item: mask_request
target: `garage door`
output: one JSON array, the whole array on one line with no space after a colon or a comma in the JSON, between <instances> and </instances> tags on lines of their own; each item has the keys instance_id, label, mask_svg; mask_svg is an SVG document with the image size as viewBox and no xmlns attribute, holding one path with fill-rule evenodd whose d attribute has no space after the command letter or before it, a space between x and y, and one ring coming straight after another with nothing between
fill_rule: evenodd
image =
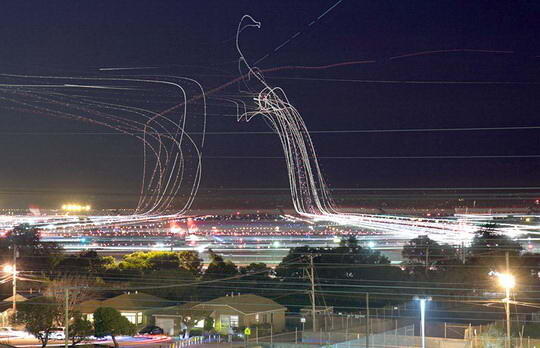
<instances>
[{"instance_id":1,"label":"garage door","mask_svg":"<svg viewBox=\"0 0 540 348\"><path fill-rule=\"evenodd\" d=\"M156 326L157 326L163 329L165 334L172 335L174 335L174 319L170 318L164 318L156 317Z\"/></svg>"}]
</instances>

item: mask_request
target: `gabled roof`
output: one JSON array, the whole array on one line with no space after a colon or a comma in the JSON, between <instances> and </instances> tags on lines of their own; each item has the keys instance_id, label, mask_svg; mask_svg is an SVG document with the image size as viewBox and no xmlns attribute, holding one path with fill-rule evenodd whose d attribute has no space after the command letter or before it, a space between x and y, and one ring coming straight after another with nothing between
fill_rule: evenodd
<instances>
[{"instance_id":1,"label":"gabled roof","mask_svg":"<svg viewBox=\"0 0 540 348\"><path fill-rule=\"evenodd\" d=\"M0 302L0 312L5 312L3 311L11 310L13 301L12 302L13 296L9 296L11 297L6 298L1 301ZM16 303L20 303L28 300L28 298L19 294L16 294L15 299L16 299Z\"/></svg>"},{"instance_id":2,"label":"gabled roof","mask_svg":"<svg viewBox=\"0 0 540 348\"><path fill-rule=\"evenodd\" d=\"M162 315L167 316L177 316L179 317L196 315L201 316L210 316L213 311L202 308L193 308L201 303L197 302L189 302L184 304L175 306L165 307L161 309L154 311L153 315L156 316Z\"/></svg>"},{"instance_id":3,"label":"gabled roof","mask_svg":"<svg viewBox=\"0 0 540 348\"><path fill-rule=\"evenodd\" d=\"M172 302L162 298L144 293L127 293L102 301L101 307L111 307L120 310L144 310L161 307L170 306Z\"/></svg>"},{"instance_id":4,"label":"gabled roof","mask_svg":"<svg viewBox=\"0 0 540 348\"><path fill-rule=\"evenodd\" d=\"M28 298L22 295L17 293L15 296L15 298L16 302L20 302L27 301L28 299ZM3 299L2 302L12 302L13 300L13 296L10 296L10 297Z\"/></svg>"},{"instance_id":5,"label":"gabled roof","mask_svg":"<svg viewBox=\"0 0 540 348\"><path fill-rule=\"evenodd\" d=\"M102 307L102 301L98 300L87 300L77 305L77 310L81 312L82 313L94 313L97 308Z\"/></svg>"},{"instance_id":6,"label":"gabled roof","mask_svg":"<svg viewBox=\"0 0 540 348\"><path fill-rule=\"evenodd\" d=\"M93 300L85 301L78 305L78 309L83 313L93 313L98 307L110 307L122 311L143 311L155 308L159 308L169 306L174 303L162 298L144 293L127 293L112 298L101 301L97 300Z\"/></svg>"},{"instance_id":7,"label":"gabled roof","mask_svg":"<svg viewBox=\"0 0 540 348\"><path fill-rule=\"evenodd\" d=\"M246 294L244 295L220 297L197 305L194 308L208 310L216 310L220 306L227 306L245 314L281 310L285 310L287 308L270 299L256 295L250 294Z\"/></svg>"}]
</instances>

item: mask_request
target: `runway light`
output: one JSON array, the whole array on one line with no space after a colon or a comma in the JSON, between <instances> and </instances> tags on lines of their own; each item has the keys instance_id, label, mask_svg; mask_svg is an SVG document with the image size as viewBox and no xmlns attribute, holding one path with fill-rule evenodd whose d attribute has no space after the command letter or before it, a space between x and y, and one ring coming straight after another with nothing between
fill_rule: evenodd
<instances>
[{"instance_id":1,"label":"runway light","mask_svg":"<svg viewBox=\"0 0 540 348\"><path fill-rule=\"evenodd\" d=\"M91 210L91 206L90 205L72 204L63 204L62 206L62 210L69 212L76 212L89 211Z\"/></svg>"}]
</instances>

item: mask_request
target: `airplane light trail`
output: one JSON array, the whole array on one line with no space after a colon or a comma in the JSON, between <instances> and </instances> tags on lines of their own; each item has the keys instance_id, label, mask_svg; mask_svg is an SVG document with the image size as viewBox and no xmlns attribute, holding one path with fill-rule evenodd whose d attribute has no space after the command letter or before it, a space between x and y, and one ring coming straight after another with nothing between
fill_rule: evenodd
<instances>
[{"instance_id":1,"label":"airplane light trail","mask_svg":"<svg viewBox=\"0 0 540 348\"><path fill-rule=\"evenodd\" d=\"M339 210L325 181L309 131L299 111L290 101L283 88L269 85L264 78L263 73L287 70L318 70L373 63L375 60L359 60L316 66L291 65L262 69L250 64L240 47L240 35L246 28L260 28L261 24L248 15L244 15L238 25L236 36L236 48L239 55L239 77L206 92L200 83L189 77L158 75L141 75L126 77L83 77L0 74L0 99L2 108L42 116L73 120L111 129L116 132L132 136L141 142L143 154L140 193L135 213L128 216L92 216L89 222L69 216L0 218L0 228L6 230L25 220L46 230L65 228L81 229L118 224L147 223L153 221L174 219L185 215L192 205L198 191L202 175L203 148L205 143L208 96L237 83L242 83L247 90L243 93L249 100L238 100L232 97L213 98L221 102L232 103L238 120L248 122L257 116L263 118L280 140L286 164L293 207L298 215L309 221L351 225L367 231L383 232L402 237L414 237L420 234L428 234L435 239L445 241L470 241L474 233L489 217L424 218L401 216L345 213ZM540 234L539 227L504 223L500 229L514 238L521 234ZM151 110L145 100L174 97L172 106L168 104L157 110ZM137 67L101 68L100 71L120 71L157 69L157 67ZM390 58L396 59L440 52L451 52L464 50L446 50L411 53ZM474 50L485 53L512 53L507 52ZM172 207L177 207L175 213L169 213ZM319 18L341 2L339 1Z\"/></svg>"},{"instance_id":2,"label":"airplane light trail","mask_svg":"<svg viewBox=\"0 0 540 348\"><path fill-rule=\"evenodd\" d=\"M281 142L288 171L290 189L293 205L298 214L316 221L329 221L343 225L350 225L364 228L368 230L387 232L396 232L405 236L414 237L420 234L427 234L434 239L446 241L470 241L480 225L486 222L469 219L448 219L418 218L403 216L393 216L345 213L338 210L332 198L331 193L326 184L319 166L315 149L308 130L299 112L290 102L285 92L282 88L269 85L265 80L261 70L250 64L244 55L240 46L240 33L247 28L260 28L262 24L246 14L241 20L238 26L236 40L236 46L239 56L239 64L241 76L246 76L245 81L246 87L256 82L258 86L249 88L253 94L254 110L246 112L238 118L247 122L256 116L262 116L279 138ZM515 237L517 233L524 233L521 227L506 224L502 227L504 232ZM533 232L539 228L527 228L527 233ZM242 68L247 69L247 73L242 73Z\"/></svg>"}]
</instances>

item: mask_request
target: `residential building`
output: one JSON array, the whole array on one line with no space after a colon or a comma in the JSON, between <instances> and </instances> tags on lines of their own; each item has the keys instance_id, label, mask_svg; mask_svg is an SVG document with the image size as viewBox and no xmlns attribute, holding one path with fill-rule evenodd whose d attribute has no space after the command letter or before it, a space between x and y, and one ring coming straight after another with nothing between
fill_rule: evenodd
<instances>
[{"instance_id":1,"label":"residential building","mask_svg":"<svg viewBox=\"0 0 540 348\"><path fill-rule=\"evenodd\" d=\"M152 313L156 310L165 307L170 306L173 302L159 297L139 292L134 292L130 293L127 293L104 300L91 300L85 301L78 305L77 308L87 320L93 321L93 314L99 307L109 307L118 310L122 316L126 317L130 322L137 325L137 327L143 327L153 323Z\"/></svg>"},{"instance_id":2,"label":"residential building","mask_svg":"<svg viewBox=\"0 0 540 348\"><path fill-rule=\"evenodd\" d=\"M285 313L287 309L283 306L270 299L251 294L235 295L220 297L206 302L198 303L188 303L181 305L164 308L154 312L155 325L161 327L166 333L172 333L176 335L182 332L182 318L185 316L196 316L200 318L209 317L213 319L215 330L223 334L228 334L232 330L261 325L271 326L274 333L282 332L285 327ZM195 327L202 327L205 320L200 320Z\"/></svg>"},{"instance_id":3,"label":"residential building","mask_svg":"<svg viewBox=\"0 0 540 348\"><path fill-rule=\"evenodd\" d=\"M263 324L269 324L275 333L285 330L285 313L287 308L270 299L256 295L250 294L244 295L233 295L220 297L194 306L195 309L201 309L213 312L211 316L214 320L216 328L222 332L227 332L229 328L237 328L255 326Z\"/></svg>"},{"instance_id":4,"label":"residential building","mask_svg":"<svg viewBox=\"0 0 540 348\"><path fill-rule=\"evenodd\" d=\"M4 299L0 301L0 327L6 327L11 325L11 317L13 310L12 311L13 301L13 296ZM23 296L19 294L16 294L15 300L17 304L18 303L23 302L27 300L27 297Z\"/></svg>"}]
</instances>

